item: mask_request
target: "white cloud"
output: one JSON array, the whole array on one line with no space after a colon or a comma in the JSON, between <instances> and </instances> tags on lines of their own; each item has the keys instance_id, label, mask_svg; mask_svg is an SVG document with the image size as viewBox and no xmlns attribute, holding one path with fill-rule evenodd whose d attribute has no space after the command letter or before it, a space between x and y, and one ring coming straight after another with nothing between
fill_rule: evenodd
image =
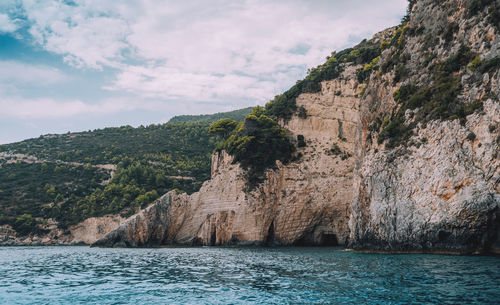
<instances>
[{"instance_id":1,"label":"white cloud","mask_svg":"<svg viewBox=\"0 0 500 305\"><path fill-rule=\"evenodd\" d=\"M42 119L46 120L55 119L66 119L71 120L77 117L90 119L96 116L105 116L110 118L114 115L121 113L136 111L158 112L167 114L177 111L184 113L206 113L213 112L213 105L207 104L193 104L177 105L156 100L128 98L111 98L105 99L93 104L77 99L69 99L37 98L31 99L18 96L10 96L0 95L0 118L12 118L23 121L35 119ZM234 110L235 108L229 105L221 105L220 108L224 111Z\"/></svg>"},{"instance_id":2,"label":"white cloud","mask_svg":"<svg viewBox=\"0 0 500 305\"><path fill-rule=\"evenodd\" d=\"M357 0L315 1L214 0L209 2L200 0L159 2L154 0L144 0L113 3L107 1L91 0L82 1L75 5L69 5L59 1L48 1L24 0L23 4L27 17L32 24L30 34L47 50L64 56L65 61L76 67L100 69L104 66L117 68L116 79L102 87L109 90L129 92L145 98L151 98L202 101L232 100L236 103L245 103L250 100L262 103L293 84L298 77L302 77L306 68L320 64L331 51L347 46L354 37L368 37L375 32L397 23L406 6L406 0L379 0L376 5L367 5L366 1Z\"/></svg>"},{"instance_id":3,"label":"white cloud","mask_svg":"<svg viewBox=\"0 0 500 305\"><path fill-rule=\"evenodd\" d=\"M117 75L117 78L110 87L105 87L106 89L120 91L126 91L138 94L143 97L173 100L204 101L234 101L236 99L244 102L251 101L262 101L270 97L271 93L278 93L283 82L294 82L296 77L291 77L294 73L287 74L283 73L271 73L273 80L262 79L254 75L246 75L231 73L226 74L191 72L165 66L153 67L147 67L129 66ZM279 78L281 83L277 83L274 79Z\"/></svg>"},{"instance_id":4,"label":"white cloud","mask_svg":"<svg viewBox=\"0 0 500 305\"><path fill-rule=\"evenodd\" d=\"M0 83L5 85L5 84L9 83L17 85L20 84L25 84L33 86L41 86L64 82L70 77L59 70L52 67L41 65L33 65L15 61L0 61Z\"/></svg>"},{"instance_id":5,"label":"white cloud","mask_svg":"<svg viewBox=\"0 0 500 305\"><path fill-rule=\"evenodd\" d=\"M89 104L79 100L60 100L49 98L28 99L20 97L0 97L0 109L2 109L0 116L8 117L12 117L20 119L26 119L43 118L47 119L56 118L65 118L83 115L94 114L101 115L117 113L123 111L128 111L140 108L147 108L148 106L138 102L134 103L127 101L122 103L115 100L105 100L97 104Z\"/></svg>"},{"instance_id":6,"label":"white cloud","mask_svg":"<svg viewBox=\"0 0 500 305\"><path fill-rule=\"evenodd\" d=\"M18 28L14 21L11 20L7 14L0 13L0 32L8 33L16 31Z\"/></svg>"},{"instance_id":7,"label":"white cloud","mask_svg":"<svg viewBox=\"0 0 500 305\"><path fill-rule=\"evenodd\" d=\"M75 67L101 69L102 65L109 66L114 66L122 59L121 52L129 47L124 40L128 33L128 26L126 21L113 13L113 7L100 5L98 1L85 1L78 5L70 5L57 1L47 1L25 0L23 4L27 19L33 22L29 30L34 39L48 51L63 55L66 62Z\"/></svg>"}]
</instances>

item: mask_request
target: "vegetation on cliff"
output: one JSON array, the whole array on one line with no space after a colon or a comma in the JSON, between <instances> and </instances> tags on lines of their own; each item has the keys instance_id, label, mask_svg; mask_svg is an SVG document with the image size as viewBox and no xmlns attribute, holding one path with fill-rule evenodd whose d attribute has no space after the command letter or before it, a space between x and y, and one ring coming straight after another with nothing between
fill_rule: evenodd
<instances>
[{"instance_id":1,"label":"vegetation on cliff","mask_svg":"<svg viewBox=\"0 0 500 305\"><path fill-rule=\"evenodd\" d=\"M466 116L477 110L482 109L482 101L477 101L470 104L461 103L457 102L457 97L460 93L462 89L460 79L452 73L457 72L465 67L474 56L467 47L462 47L458 52L445 61L436 65L431 68L432 82L430 85L419 86L412 83L406 83L394 92L394 99L400 106L396 113L393 115L389 123L384 126L378 138L379 144L388 139L387 147L392 148L405 141L413 134L413 130L418 123L425 124L432 120L448 120L459 119L464 125ZM413 117L411 122L406 122L405 115L408 110L417 110L412 115Z\"/></svg>"},{"instance_id":2,"label":"vegetation on cliff","mask_svg":"<svg viewBox=\"0 0 500 305\"><path fill-rule=\"evenodd\" d=\"M278 125L276 121L266 115L265 110L261 107L255 107L252 112L246 117L244 121L236 125L232 122L223 120L213 123L210 129L213 133L217 133L222 136L223 141L217 146L217 150L226 150L233 158L233 163L239 163L245 171L247 182L247 190L251 190L264 179L264 174L266 170L275 166L277 160L286 163L292 159L293 154L295 147L290 141L284 129Z\"/></svg>"},{"instance_id":3,"label":"vegetation on cliff","mask_svg":"<svg viewBox=\"0 0 500 305\"><path fill-rule=\"evenodd\" d=\"M394 93L394 99L398 105L391 113L385 113L369 125L369 131L378 133L377 139L379 144L386 142L385 147L390 149L402 144L411 144L410 138L414 133L415 128L419 125L425 127L428 122L434 120L451 120L458 119L464 125L467 116L482 109L484 100L490 97L497 98L489 94L473 101L461 101L460 97L463 91L462 76L468 71L477 73L473 79L500 68L500 61L498 57L491 58L483 61L480 56L472 51L464 42L458 43L454 40L459 30L457 22L449 22L443 32L440 38L426 32L423 25L409 24L409 13L417 1L409 1L408 14L390 39L381 43L381 48L387 50L384 54L383 61L371 63L358 72L358 81L368 80L371 72L380 69L379 75L393 72L393 85L402 83ZM490 15L487 20L492 20L496 5L495 1L477 1L470 1L466 6L469 16L485 12ZM423 42L421 53L424 60L420 60L414 50L406 50L407 40L420 35ZM434 50L436 45L442 44L451 50L452 42L460 46L457 51L440 60ZM418 75L426 75L426 77L415 79L415 72L411 73L417 63L419 71Z\"/></svg>"},{"instance_id":4,"label":"vegetation on cliff","mask_svg":"<svg viewBox=\"0 0 500 305\"><path fill-rule=\"evenodd\" d=\"M358 65L364 65L369 64L376 60L380 54L380 46L373 41L365 40L353 48L349 48L337 53L335 52L328 56L325 63L309 70L307 75L304 79L299 81L287 91L282 94L278 95L272 100L265 105L265 114L271 118L278 119L289 120L293 114L299 113L302 116L306 115L302 109L296 105L296 98L303 93L315 93L321 91L321 82L337 78L343 70L346 63Z\"/></svg>"}]
</instances>

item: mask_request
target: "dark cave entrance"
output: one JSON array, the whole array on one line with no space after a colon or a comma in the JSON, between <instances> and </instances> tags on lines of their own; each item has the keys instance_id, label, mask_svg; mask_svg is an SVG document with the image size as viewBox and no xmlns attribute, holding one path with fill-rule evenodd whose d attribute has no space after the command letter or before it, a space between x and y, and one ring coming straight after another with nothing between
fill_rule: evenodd
<instances>
[{"instance_id":1,"label":"dark cave entrance","mask_svg":"<svg viewBox=\"0 0 500 305\"><path fill-rule=\"evenodd\" d=\"M321 238L321 242L320 245L323 246L339 246L338 238L337 238L336 234L330 233L323 233Z\"/></svg>"}]
</instances>

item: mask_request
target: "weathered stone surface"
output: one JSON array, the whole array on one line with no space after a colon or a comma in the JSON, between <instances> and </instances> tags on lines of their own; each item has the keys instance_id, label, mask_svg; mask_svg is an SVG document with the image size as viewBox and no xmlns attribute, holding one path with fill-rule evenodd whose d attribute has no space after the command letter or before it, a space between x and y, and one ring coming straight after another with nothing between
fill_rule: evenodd
<instances>
[{"instance_id":1,"label":"weathered stone surface","mask_svg":"<svg viewBox=\"0 0 500 305\"><path fill-rule=\"evenodd\" d=\"M365 157L357 175L355 186L357 194L353 201L351 220L351 244L354 248L399 251L409 250L434 252L438 251L467 253L488 251L493 252L500 250L497 244L500 219L500 163L498 146L495 142L495 135L488 131L488 126L500 126L500 103L489 100L484 107L486 113L470 115L466 126L461 126L458 120L438 123L434 122L419 131L418 138L426 138L427 142L419 147L412 146L401 157L399 149L388 153L371 154ZM470 129L478 137L473 141L466 139Z\"/></svg>"},{"instance_id":2,"label":"weathered stone surface","mask_svg":"<svg viewBox=\"0 0 500 305\"><path fill-rule=\"evenodd\" d=\"M383 117L395 108L392 92L402 84L393 84L391 74L372 74L361 103L360 150L356 151L359 162L356 167L350 223L350 246L359 249L395 251L448 252L462 253L489 252L500 253L500 168L498 134L500 123L500 73L497 69L483 75L471 69L464 68L454 74L461 75L462 91L455 102L468 104L483 101L484 110L468 116L465 124L461 125L458 119L447 121L432 121L425 125L419 125L415 135L402 146L390 150L377 143L375 134L368 127L376 117ZM408 59L405 65L409 70L407 81L420 86L429 85L432 78L427 69L420 68L425 57L432 53L437 56L428 65L444 61L457 52L461 45L465 45L486 60L500 55L500 34L487 23L486 10L479 16L468 17L466 8L471 1L447 1L439 2L424 0L416 2L409 26L416 29L422 27L426 29L422 35L408 36L405 46L399 52ZM443 40L445 30L454 21L458 28L449 42ZM381 62L387 61L394 50L385 50L381 57ZM407 120L411 121L412 114L407 111Z\"/></svg>"},{"instance_id":3,"label":"weathered stone surface","mask_svg":"<svg viewBox=\"0 0 500 305\"><path fill-rule=\"evenodd\" d=\"M161 197L152 205L146 208L139 213L129 218L127 221L92 244L94 246L123 247L139 247L160 245L166 243L166 233L169 222L168 214L171 201L171 193L167 193Z\"/></svg>"},{"instance_id":4,"label":"weathered stone surface","mask_svg":"<svg viewBox=\"0 0 500 305\"><path fill-rule=\"evenodd\" d=\"M20 236L8 225L0 226L0 246L21 246L56 245L66 245L89 244L93 243L118 226L122 223L126 221L126 219L117 215L109 215L101 217L95 217L89 218L79 223L68 228L68 230L62 230L57 227L57 222L52 220L44 228L49 232L41 236L36 235Z\"/></svg>"},{"instance_id":5,"label":"weathered stone surface","mask_svg":"<svg viewBox=\"0 0 500 305\"><path fill-rule=\"evenodd\" d=\"M67 241L72 244L82 243L85 244L91 244L93 243L118 226L126 221L126 219L118 215L108 215L101 217L95 217L89 218L80 223L74 225L69 228L70 236Z\"/></svg>"}]
</instances>

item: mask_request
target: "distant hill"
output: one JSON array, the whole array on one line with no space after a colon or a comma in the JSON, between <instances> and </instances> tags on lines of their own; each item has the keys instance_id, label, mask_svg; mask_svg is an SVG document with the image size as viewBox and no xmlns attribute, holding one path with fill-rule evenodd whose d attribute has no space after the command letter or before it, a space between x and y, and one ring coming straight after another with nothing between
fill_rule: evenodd
<instances>
[{"instance_id":1,"label":"distant hill","mask_svg":"<svg viewBox=\"0 0 500 305\"><path fill-rule=\"evenodd\" d=\"M191 122L206 122L210 123L222 119L227 118L232 119L237 121L241 121L252 111L253 107L249 107L247 108L241 109L229 112L211 114L203 115L184 115L176 116L170 119L168 123Z\"/></svg>"},{"instance_id":2,"label":"distant hill","mask_svg":"<svg viewBox=\"0 0 500 305\"><path fill-rule=\"evenodd\" d=\"M40 232L49 219L55 219L60 227L64 228L90 217L114 213L129 215L148 204L161 195L173 189L189 193L197 191L203 182L210 178L211 155L217 142L207 134L211 122L220 118L232 118L241 121L251 108L203 116L181 116L168 123L135 128L128 126L100 129L92 131L61 134L49 134L15 143L0 145L0 224L10 224L20 233Z\"/></svg>"}]
</instances>

